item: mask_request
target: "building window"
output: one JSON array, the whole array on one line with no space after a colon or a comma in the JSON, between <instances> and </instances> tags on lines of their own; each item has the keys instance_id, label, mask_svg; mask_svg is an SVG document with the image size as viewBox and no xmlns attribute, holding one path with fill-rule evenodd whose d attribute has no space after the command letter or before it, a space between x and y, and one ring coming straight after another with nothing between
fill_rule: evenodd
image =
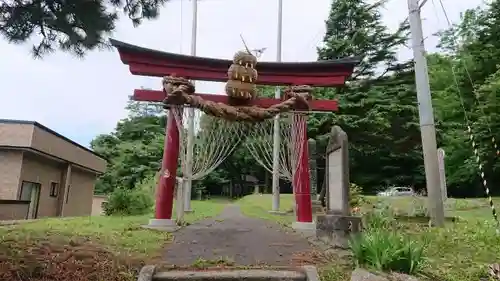
<instances>
[{"instance_id":1,"label":"building window","mask_svg":"<svg viewBox=\"0 0 500 281\"><path fill-rule=\"evenodd\" d=\"M51 182L50 185L50 197L57 197L59 192L59 183L55 182Z\"/></svg>"}]
</instances>

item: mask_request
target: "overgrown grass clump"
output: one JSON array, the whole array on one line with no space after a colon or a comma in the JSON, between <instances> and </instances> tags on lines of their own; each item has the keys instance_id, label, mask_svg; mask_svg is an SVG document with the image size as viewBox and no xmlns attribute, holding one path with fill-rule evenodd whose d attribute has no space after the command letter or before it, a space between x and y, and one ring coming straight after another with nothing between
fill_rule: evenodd
<instances>
[{"instance_id":1,"label":"overgrown grass clump","mask_svg":"<svg viewBox=\"0 0 500 281\"><path fill-rule=\"evenodd\" d=\"M430 227L425 219L421 222L400 220L400 216L407 216L426 217L425 198L377 198L376 202L372 198L368 198L374 205L364 206L363 219L365 228L361 234L352 238L350 245L354 264L360 266L379 271L396 271L420 276L423 280L444 280L455 281L478 280L487 276L487 266L500 260L500 236L496 234L496 227L485 200L479 199L448 199L445 205L447 216L454 216L459 218L454 222L447 222L444 228Z\"/></svg>"},{"instance_id":2,"label":"overgrown grass clump","mask_svg":"<svg viewBox=\"0 0 500 281\"><path fill-rule=\"evenodd\" d=\"M414 274L422 269L425 261L424 251L427 244L421 241L414 240L400 231L389 209L381 209L376 209L364 215L364 231L352 237L349 244L353 257L354 261L357 266L372 268L379 271L394 271L409 274Z\"/></svg>"}]
</instances>

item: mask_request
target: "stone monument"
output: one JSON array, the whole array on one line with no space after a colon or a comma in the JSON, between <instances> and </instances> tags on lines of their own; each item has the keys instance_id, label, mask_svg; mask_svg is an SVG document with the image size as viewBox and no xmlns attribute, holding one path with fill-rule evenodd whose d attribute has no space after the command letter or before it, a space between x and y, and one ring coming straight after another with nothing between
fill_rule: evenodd
<instances>
[{"instance_id":1,"label":"stone monument","mask_svg":"<svg viewBox=\"0 0 500 281\"><path fill-rule=\"evenodd\" d=\"M315 199L316 201L317 193L317 162L316 164L317 157L316 140L312 139L308 139L309 159L309 165L310 177L311 195L314 201Z\"/></svg>"},{"instance_id":2,"label":"stone monument","mask_svg":"<svg viewBox=\"0 0 500 281\"><path fill-rule=\"evenodd\" d=\"M447 187L446 183L445 164L445 152L442 148L438 148L437 152L438 156L438 161L440 180L440 185L443 202L448 199L447 198Z\"/></svg>"},{"instance_id":3,"label":"stone monument","mask_svg":"<svg viewBox=\"0 0 500 281\"><path fill-rule=\"evenodd\" d=\"M317 151L316 140L312 139L308 139L309 155L309 160L310 182L311 190L312 206L312 210L313 214L316 213L321 212L323 208L322 207L320 202L317 197L318 192L317 183Z\"/></svg>"},{"instance_id":4,"label":"stone monument","mask_svg":"<svg viewBox=\"0 0 500 281\"><path fill-rule=\"evenodd\" d=\"M350 215L349 196L349 166L348 141L347 134L338 126L334 126L332 129L329 143L326 152L326 179L324 197L326 205L326 214L317 216L316 237L322 241L335 247L348 248L348 240L351 234L361 231L361 219Z\"/></svg>"}]
</instances>

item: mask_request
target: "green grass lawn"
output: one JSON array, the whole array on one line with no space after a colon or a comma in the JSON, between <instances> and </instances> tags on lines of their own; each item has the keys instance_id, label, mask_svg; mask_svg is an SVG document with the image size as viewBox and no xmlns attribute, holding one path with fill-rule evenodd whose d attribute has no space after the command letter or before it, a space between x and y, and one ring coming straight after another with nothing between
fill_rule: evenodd
<instances>
[{"instance_id":1,"label":"green grass lawn","mask_svg":"<svg viewBox=\"0 0 500 281\"><path fill-rule=\"evenodd\" d=\"M58 276L58 272L68 261L54 262L52 261L67 252L79 253L75 261L67 265L68 270L76 265L85 264L81 259L86 260L94 272L103 272L104 276L108 275L114 277L106 280L125 281L134 280L134 271L144 262L152 262L171 239L171 234L141 228L152 215L129 217L107 217L103 216L60 219L43 219L33 222L0 228L0 266L7 268L3 265L19 256L19 262L12 267L17 271L33 257L39 263L44 262L44 266L57 265L51 272L52 276ZM465 281L478 280L486 265L500 261L500 238L495 233L495 227L487 199L448 199L446 206L447 215L460 217L458 222L448 224L443 228L429 228L422 224L402 223L399 229L406 236L414 240L428 243L425 253L427 258L424 273L435 276L433 280ZM286 215L274 215L269 213L272 203L272 195L249 195L236 202L240 207L243 213L249 216L275 221L284 225L288 225L295 220L293 212ZM384 205L396 210L410 213L425 207L425 201L413 198L388 198L366 197L366 205ZM349 280L352 263L343 257L341 261L332 259L326 264L321 266L322 281ZM209 200L205 201L193 201L192 207L196 211L185 216L186 222L192 222L219 214L227 202L223 200ZM281 211L290 211L294 203L293 197L290 193L281 196ZM134 258L133 267L121 268L126 262L116 262L116 255ZM30 275L30 278L18 279L0 272L0 280L39 280ZM40 266L28 270L33 275L40 270ZM349 264L339 266L340 261ZM23 266L22 273L27 270Z\"/></svg>"},{"instance_id":2,"label":"green grass lawn","mask_svg":"<svg viewBox=\"0 0 500 281\"><path fill-rule=\"evenodd\" d=\"M471 199L457 199L449 198L445 204L446 216L459 217L458 222L448 224L443 228L430 228L423 224L409 223L401 223L400 231L406 236L416 241L420 241L427 244L425 253L427 260L423 273L432 276L429 280L438 280L461 281L478 280L484 272L487 265L500 261L500 236L496 234L496 227L487 198ZM295 220L293 214L286 216L273 215L267 212L271 209L272 195L249 195L237 201L245 215L276 221L281 224L288 224ZM426 200L422 198L396 197L365 197L365 207L376 205L389 206L391 210L401 213L416 214L425 209ZM338 264L331 264L322 267L322 281L348 280L353 266L338 266ZM292 208L294 200L291 194L286 194L281 197L281 210L288 210ZM494 198L495 202L500 203L500 198Z\"/></svg>"},{"instance_id":3,"label":"green grass lawn","mask_svg":"<svg viewBox=\"0 0 500 281\"><path fill-rule=\"evenodd\" d=\"M35 221L0 227L0 280L9 280L18 281L29 280L34 281L57 280L92 280L131 281L136 279L137 272L144 263L156 263L161 261L162 249L172 240L172 234L164 232L141 228L153 215L123 217L115 216L101 216L66 218L56 218L40 219ZM211 201L192 201L193 212L185 215L185 220L189 223L208 217L217 216L222 210L226 202L219 200Z\"/></svg>"},{"instance_id":4,"label":"green grass lawn","mask_svg":"<svg viewBox=\"0 0 500 281\"><path fill-rule=\"evenodd\" d=\"M289 225L295 221L295 216L293 212L291 212L295 201L292 194L282 194L280 197L280 211L289 213L279 215L270 213L269 212L272 208L272 194L256 194L252 195L248 195L235 202L240 206L242 213L250 217L259 218L270 220L277 222L282 225Z\"/></svg>"},{"instance_id":5,"label":"green grass lawn","mask_svg":"<svg viewBox=\"0 0 500 281\"><path fill-rule=\"evenodd\" d=\"M10 240L16 240L58 238L64 237L67 240L81 239L85 239L102 245L108 247L116 253L126 253L144 255L149 255L162 248L164 244L170 240L172 234L142 228L141 225L147 224L149 219L154 217L152 215L122 217L118 216L98 216L67 218L62 219L56 218L41 219L33 222L19 224L14 226L0 227L0 235L1 241ZM193 212L185 215L186 222L191 223L204 218L218 215L224 207L225 202L218 200L212 201L193 201L192 206Z\"/></svg>"}]
</instances>

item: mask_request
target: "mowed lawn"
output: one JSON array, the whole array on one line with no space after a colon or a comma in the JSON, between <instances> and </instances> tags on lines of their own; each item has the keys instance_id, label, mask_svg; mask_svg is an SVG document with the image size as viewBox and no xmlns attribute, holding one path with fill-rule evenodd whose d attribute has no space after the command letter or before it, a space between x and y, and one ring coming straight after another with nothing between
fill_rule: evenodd
<instances>
[{"instance_id":1,"label":"mowed lawn","mask_svg":"<svg viewBox=\"0 0 500 281\"><path fill-rule=\"evenodd\" d=\"M165 247L172 239L172 234L160 231L151 230L142 228L153 215L123 217L115 216L97 216L89 217L40 219L36 221L0 227L0 280L25 281L44 281L48 280L69 281L103 280L112 281L129 281L136 280L138 271L145 263L158 263L162 261L162 255ZM185 215L185 220L191 223L204 218L217 216L227 203L219 200L211 201L193 201L192 206L193 212Z\"/></svg>"},{"instance_id":2,"label":"mowed lawn","mask_svg":"<svg viewBox=\"0 0 500 281\"><path fill-rule=\"evenodd\" d=\"M138 268L145 262L157 262L164 248L172 240L172 234L140 228L152 215L131 217L87 217L60 219L41 219L37 221L11 226L0 227L0 269L0 280L52 280L46 277L59 276L65 272L76 272L69 270L77 266L88 266L77 271L81 276L70 276L66 279L56 280L88 280L87 275L99 273L102 280L128 281L135 280ZM429 228L422 224L403 222L399 231L416 241L428 244L425 253L427 258L424 273L433 277L428 280L446 280L455 281L478 280L487 265L500 261L500 238L495 232L496 226L486 199L449 199L446 203L446 215L459 217L458 222L450 222L443 228ZM281 197L281 210L289 213L282 215L269 214L272 204L272 195L249 195L235 202L247 216L270 220L289 226L295 219L292 209L294 202L292 194L286 194ZM425 200L417 198L393 198L365 197L365 208L389 208L394 211L411 214L420 212L425 206ZM193 201L194 212L185 216L186 221L191 222L218 215L222 210L227 202L222 200L210 200L206 201ZM339 266L339 259L334 259L320 266L323 281L348 280L353 264ZM72 259L58 260L59 256L72 255ZM51 272L38 279L39 272ZM128 260L117 259L125 256ZM16 279L13 272L21 277ZM344 256L342 262L349 261Z\"/></svg>"},{"instance_id":3,"label":"mowed lawn","mask_svg":"<svg viewBox=\"0 0 500 281\"><path fill-rule=\"evenodd\" d=\"M424 224L402 222L399 231L414 240L427 244L425 254L427 258L424 273L428 276L428 280L439 280L460 281L479 280L488 265L500 261L500 235L496 235L496 223L493 218L488 200L484 198L472 199L457 199L449 198L445 204L446 217L458 217L458 222L448 222L444 228L430 228ZM364 197L364 208L369 209L375 207L380 209L388 208L394 212L402 214L417 215L425 211L426 198L390 197ZM276 215L268 213L272 205L272 195L252 195L244 197L237 202L246 215L275 221L281 224L287 225L296 220L292 212L287 215ZM341 267L333 263L322 266L322 277L323 281L344 280L349 280L350 271L352 267ZM292 194L281 195L281 211L291 210L294 203ZM499 205L500 197L493 200Z\"/></svg>"},{"instance_id":4,"label":"mowed lawn","mask_svg":"<svg viewBox=\"0 0 500 281\"><path fill-rule=\"evenodd\" d=\"M162 248L165 243L168 243L171 238L171 234L142 228L141 226L147 224L150 218L153 218L153 214L141 216L129 216L125 217L117 216L97 216L66 218L56 218L40 219L36 221L24 223L16 225L0 227L0 237L2 241L11 240L51 239L51 238L68 240L83 239L88 240L106 247L115 252L122 253L143 255L149 255ZM222 210L226 202L219 200L212 201L192 201L192 207L194 211L185 215L186 222L191 223L209 217L217 216Z\"/></svg>"},{"instance_id":5,"label":"mowed lawn","mask_svg":"<svg viewBox=\"0 0 500 281\"><path fill-rule=\"evenodd\" d=\"M272 208L272 194L255 194L246 196L235 202L240 206L242 213L250 217L259 218L270 220L274 221L285 226L290 226L288 225L295 221L295 217L293 211L293 207L295 203L294 199L292 194L282 194L280 197L280 212L283 212L285 214L274 214L269 212Z\"/></svg>"}]
</instances>

